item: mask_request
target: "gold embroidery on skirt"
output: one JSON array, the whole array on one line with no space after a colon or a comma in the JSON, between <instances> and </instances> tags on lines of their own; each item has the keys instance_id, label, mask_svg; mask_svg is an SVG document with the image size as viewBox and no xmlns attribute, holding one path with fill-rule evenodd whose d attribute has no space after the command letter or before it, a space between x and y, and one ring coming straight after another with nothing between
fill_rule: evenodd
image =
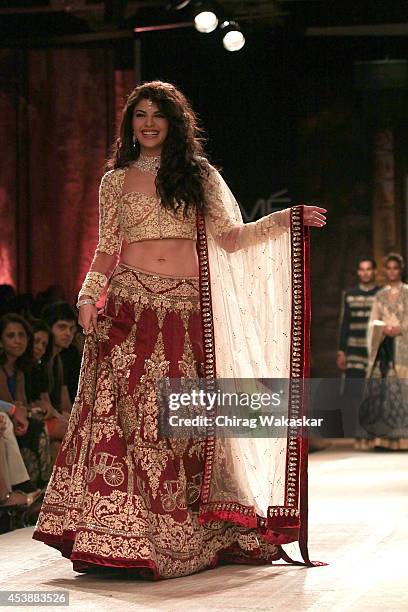
<instances>
[{"instance_id":1,"label":"gold embroidery on skirt","mask_svg":"<svg viewBox=\"0 0 408 612\"><path fill-rule=\"evenodd\" d=\"M59 457L56 462L35 531L47 542L47 535L57 541L67 532L74 533L73 555L85 559L90 555L103 560L120 560L153 563L162 577L182 576L207 567L214 561L217 552L239 542L244 556L252 550L258 550L265 560L272 559L278 547L267 544L248 529L220 521L203 526L198 523L196 509L189 508L199 500L202 478L201 468L205 444L204 440L158 439L158 406L155 387L158 380L169 376L170 359L166 352L172 346L166 344L166 317L175 316L184 334L180 343L180 352L175 362L183 380L198 377L198 367L189 330L191 318L200 312L198 278L180 279L147 274L119 265L110 282L104 311L98 318L97 333L86 337L78 391ZM157 336L152 339L152 348L140 367L140 347L137 340L140 322L145 313L157 324ZM136 381L132 377L137 362L140 368L140 376ZM132 320L122 321L123 313ZM194 333L199 333L196 320Z\"/></svg>"}]
</instances>

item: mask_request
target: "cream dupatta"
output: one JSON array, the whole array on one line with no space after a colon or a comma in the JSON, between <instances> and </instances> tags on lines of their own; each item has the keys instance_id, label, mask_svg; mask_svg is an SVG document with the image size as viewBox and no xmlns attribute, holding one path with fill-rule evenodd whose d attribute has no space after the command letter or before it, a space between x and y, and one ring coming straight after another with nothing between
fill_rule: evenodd
<instances>
[{"instance_id":1,"label":"cream dupatta","mask_svg":"<svg viewBox=\"0 0 408 612\"><path fill-rule=\"evenodd\" d=\"M291 419L304 415L307 411L304 378L309 376L310 293L309 288L309 229L303 225L303 206L297 206L265 216L258 224L269 218L268 237L262 237L262 231L257 233L257 238L245 238L245 229L251 224L243 225L239 205L222 176L217 172L218 187L224 209L235 224L241 226L243 248L228 253L222 246L211 218L197 215L201 297L205 358L205 374L208 379L223 378L245 379L287 378L289 390L284 407L284 415ZM304 562L311 565L307 550L307 436L301 428L287 426L286 437L270 438L217 438L210 433L206 447L205 470L201 496L200 521L227 520L258 529L264 538L275 544L284 544L298 541ZM282 559L291 560L281 547Z\"/></svg>"}]
</instances>

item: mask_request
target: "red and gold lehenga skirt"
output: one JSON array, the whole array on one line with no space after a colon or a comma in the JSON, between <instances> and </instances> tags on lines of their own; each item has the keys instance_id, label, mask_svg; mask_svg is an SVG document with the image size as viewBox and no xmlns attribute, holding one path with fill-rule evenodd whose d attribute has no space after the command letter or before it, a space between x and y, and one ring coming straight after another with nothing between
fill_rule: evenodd
<instances>
[{"instance_id":1,"label":"red and gold lehenga skirt","mask_svg":"<svg viewBox=\"0 0 408 612\"><path fill-rule=\"evenodd\" d=\"M159 379L202 376L203 370L203 346L198 277L178 278L148 273L119 263L110 282L105 306L98 318L97 333L86 337L78 392L67 432L58 455L33 537L61 551L62 555L72 560L75 571L94 571L103 567L140 572L143 577L166 578L187 575L222 562L263 564L280 557L279 547L264 540L256 530L224 520L198 523L199 500L204 468L205 441L198 439L160 439L157 431L158 413L156 386Z\"/></svg>"}]
</instances>

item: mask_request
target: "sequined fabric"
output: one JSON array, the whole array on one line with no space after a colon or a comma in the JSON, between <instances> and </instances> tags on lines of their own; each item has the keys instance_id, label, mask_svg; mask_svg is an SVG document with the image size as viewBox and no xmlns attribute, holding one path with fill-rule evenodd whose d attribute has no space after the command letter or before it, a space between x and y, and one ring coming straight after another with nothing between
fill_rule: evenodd
<instances>
[{"instance_id":1,"label":"sequined fabric","mask_svg":"<svg viewBox=\"0 0 408 612\"><path fill-rule=\"evenodd\" d=\"M129 192L120 197L118 207L119 223L123 233L128 243L149 239L178 238L190 239L194 240L196 237L195 220L195 212L190 209L186 219L183 218L183 212L179 210L175 212L170 211L162 207L158 198L141 193L135 192Z\"/></svg>"},{"instance_id":2,"label":"sequined fabric","mask_svg":"<svg viewBox=\"0 0 408 612\"><path fill-rule=\"evenodd\" d=\"M184 220L182 211L173 212L167 210L162 207L158 198L144 193L136 192L122 193L125 176L127 168L120 168L106 173L102 178L99 195L100 216L99 233L99 241L96 251L112 254L118 253L123 238L128 244L137 241L166 238L176 238L195 239L196 231L195 212L190 210L188 217Z\"/></svg>"}]
</instances>

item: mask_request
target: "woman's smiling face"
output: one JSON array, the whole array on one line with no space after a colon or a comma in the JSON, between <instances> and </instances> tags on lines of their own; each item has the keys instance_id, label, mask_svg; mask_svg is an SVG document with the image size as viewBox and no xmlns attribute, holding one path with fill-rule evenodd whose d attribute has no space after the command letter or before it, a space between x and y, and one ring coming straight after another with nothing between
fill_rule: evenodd
<instances>
[{"instance_id":1,"label":"woman's smiling face","mask_svg":"<svg viewBox=\"0 0 408 612\"><path fill-rule=\"evenodd\" d=\"M142 98L134 108L132 123L133 132L140 144L142 153L153 155L160 155L162 146L167 136L169 124L168 120L158 107L156 103L150 100Z\"/></svg>"}]
</instances>

